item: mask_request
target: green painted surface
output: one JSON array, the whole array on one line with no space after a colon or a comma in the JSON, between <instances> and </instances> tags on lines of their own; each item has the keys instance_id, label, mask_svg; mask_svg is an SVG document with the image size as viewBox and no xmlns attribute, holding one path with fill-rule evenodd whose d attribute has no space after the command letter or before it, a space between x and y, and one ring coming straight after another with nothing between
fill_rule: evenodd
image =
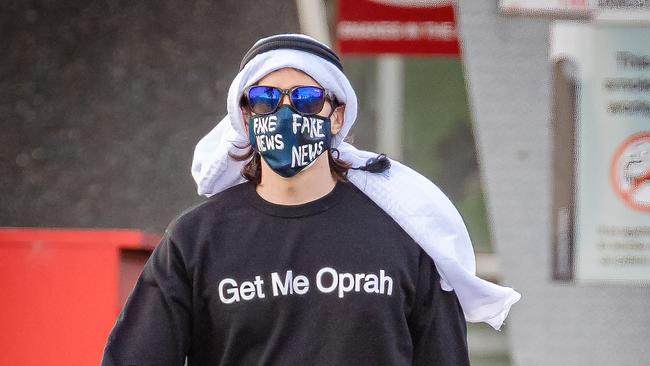
<instances>
[{"instance_id":1,"label":"green painted surface","mask_svg":"<svg viewBox=\"0 0 650 366\"><path fill-rule=\"evenodd\" d=\"M491 252L490 237L487 225L485 207L481 187L475 146L472 131L471 120L468 106L461 62L457 59L445 58L412 58L405 61L405 89L403 141L405 162L426 176L439 186L457 207L467 224L476 252Z\"/></svg>"}]
</instances>

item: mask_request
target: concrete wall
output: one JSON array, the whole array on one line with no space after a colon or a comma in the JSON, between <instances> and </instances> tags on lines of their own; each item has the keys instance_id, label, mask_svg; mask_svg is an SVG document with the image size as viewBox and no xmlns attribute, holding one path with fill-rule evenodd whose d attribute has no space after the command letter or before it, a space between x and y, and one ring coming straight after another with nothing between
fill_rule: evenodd
<instances>
[{"instance_id":1,"label":"concrete wall","mask_svg":"<svg viewBox=\"0 0 650 366\"><path fill-rule=\"evenodd\" d=\"M542 17L515 17L498 14L496 1L459 0L459 17L463 55L480 161L494 245L499 256L506 284L520 291L523 297L513 308L506 322L510 338L513 363L520 366L553 365L648 365L650 361L650 310L650 289L646 287L596 286L581 286L551 282L551 191L556 183L552 181L550 99L551 67L547 60L550 21Z\"/></svg>"},{"instance_id":2,"label":"concrete wall","mask_svg":"<svg viewBox=\"0 0 650 366\"><path fill-rule=\"evenodd\" d=\"M171 0L126 2L69 0L65 1L3 1L0 5L0 162L0 226L125 227L160 232L177 213L199 199L189 172L194 144L224 115L227 89L245 52L260 36L299 30L294 1L195 0L181 1Z\"/></svg>"}]
</instances>

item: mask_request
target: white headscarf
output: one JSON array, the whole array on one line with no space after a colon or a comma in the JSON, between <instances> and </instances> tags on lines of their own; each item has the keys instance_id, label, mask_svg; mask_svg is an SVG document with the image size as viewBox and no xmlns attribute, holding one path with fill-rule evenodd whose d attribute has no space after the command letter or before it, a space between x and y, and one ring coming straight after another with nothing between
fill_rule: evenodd
<instances>
[{"instance_id":1,"label":"white headscarf","mask_svg":"<svg viewBox=\"0 0 650 366\"><path fill-rule=\"evenodd\" d=\"M477 277L473 249L465 224L455 207L439 188L426 178L405 165L391 159L391 167L385 175L358 170L349 170L348 179L394 219L423 249L433 259L441 278L441 287L446 291L455 291L468 322L485 322L499 330L512 305L522 296L512 288L500 286ZM344 122L341 131L332 138L332 145L340 151L340 158L356 166L363 166L369 158L377 157L376 153L359 150L343 140L357 119L357 97L347 77L335 65L312 53L291 49L277 49L257 55L246 64L233 81L229 89L227 103L228 115L219 122L216 127L200 140L195 149L192 167L192 174L198 186L198 193L209 197L227 188L247 181L241 175L241 168L247 163L230 159L227 152L243 153L233 145L242 146L249 141L240 110L239 103L244 88L253 84L271 72L286 67L298 69L309 75L323 87L334 93L338 100L346 105ZM318 42L312 38L304 35L291 34L296 37L302 37ZM256 45L267 40L262 38Z\"/></svg>"}]
</instances>

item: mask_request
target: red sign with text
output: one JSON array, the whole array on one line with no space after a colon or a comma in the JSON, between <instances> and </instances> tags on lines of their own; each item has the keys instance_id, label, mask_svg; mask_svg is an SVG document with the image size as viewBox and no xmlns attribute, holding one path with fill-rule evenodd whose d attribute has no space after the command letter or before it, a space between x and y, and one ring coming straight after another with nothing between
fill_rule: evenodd
<instances>
[{"instance_id":1,"label":"red sign with text","mask_svg":"<svg viewBox=\"0 0 650 366\"><path fill-rule=\"evenodd\" d=\"M367 55L390 54L421 55L456 56L460 54L457 31L453 6L450 1L437 0L339 0L338 17L336 28L338 52L343 55Z\"/></svg>"}]
</instances>

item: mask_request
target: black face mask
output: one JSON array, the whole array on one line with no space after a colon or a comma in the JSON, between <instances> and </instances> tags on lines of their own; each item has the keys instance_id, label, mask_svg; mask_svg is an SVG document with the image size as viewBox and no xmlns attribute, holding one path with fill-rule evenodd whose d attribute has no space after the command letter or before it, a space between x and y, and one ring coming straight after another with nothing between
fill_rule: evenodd
<instances>
[{"instance_id":1,"label":"black face mask","mask_svg":"<svg viewBox=\"0 0 650 366\"><path fill-rule=\"evenodd\" d=\"M248 121L249 137L252 147L266 161L270 168L283 177L291 177L312 165L317 158L331 147L331 122L329 118L316 115L304 116L300 114L289 105L285 105L278 109L275 113L258 116L251 116Z\"/></svg>"}]
</instances>

